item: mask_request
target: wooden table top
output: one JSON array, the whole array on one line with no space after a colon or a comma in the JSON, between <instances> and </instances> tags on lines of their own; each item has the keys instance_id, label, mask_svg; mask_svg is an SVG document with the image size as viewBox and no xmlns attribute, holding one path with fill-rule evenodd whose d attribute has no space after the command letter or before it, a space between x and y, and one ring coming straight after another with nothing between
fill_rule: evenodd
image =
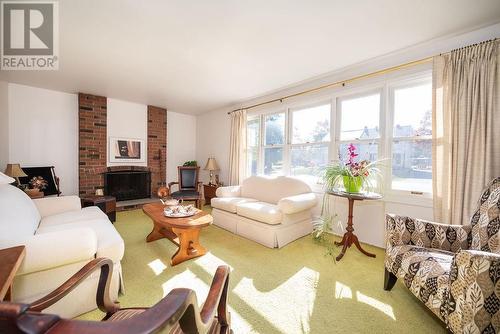
<instances>
[{"instance_id":1,"label":"wooden table top","mask_svg":"<svg viewBox=\"0 0 500 334\"><path fill-rule=\"evenodd\" d=\"M179 228L184 229L197 229L208 226L212 224L213 220L212 216L206 212L196 209L198 212L194 215L190 217L180 218L176 218L168 217L164 216L164 210L165 206L161 203L152 203L143 205L143 212L156 222L164 225L167 227Z\"/></svg>"},{"instance_id":2,"label":"wooden table top","mask_svg":"<svg viewBox=\"0 0 500 334\"><path fill-rule=\"evenodd\" d=\"M25 246L17 246L0 250L0 301L4 299L17 271L19 268L25 255Z\"/></svg>"},{"instance_id":3,"label":"wooden table top","mask_svg":"<svg viewBox=\"0 0 500 334\"><path fill-rule=\"evenodd\" d=\"M354 199L355 200L377 200L383 198L380 194L372 192L351 193L339 190L334 190L330 191L327 191L327 193L336 196Z\"/></svg>"},{"instance_id":4,"label":"wooden table top","mask_svg":"<svg viewBox=\"0 0 500 334\"><path fill-rule=\"evenodd\" d=\"M90 196L85 196L80 199L87 202L96 202L96 203L100 202L111 201L116 200L116 198L112 196L104 195L88 195Z\"/></svg>"}]
</instances>

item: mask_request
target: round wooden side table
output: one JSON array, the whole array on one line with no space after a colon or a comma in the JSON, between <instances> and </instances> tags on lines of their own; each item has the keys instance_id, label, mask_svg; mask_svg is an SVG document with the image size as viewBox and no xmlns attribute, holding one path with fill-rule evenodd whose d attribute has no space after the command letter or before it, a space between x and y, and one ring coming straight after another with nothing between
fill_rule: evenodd
<instances>
[{"instance_id":1,"label":"round wooden side table","mask_svg":"<svg viewBox=\"0 0 500 334\"><path fill-rule=\"evenodd\" d=\"M357 193L350 193L342 191L332 190L334 191L328 191L327 193L334 196L347 198L349 203L348 216L348 220L345 234L343 236L341 242L335 242L335 245L339 246L343 245L342 251L336 258L337 261L340 261L345 254L346 250L354 243L358 250L367 256L372 257L376 257L376 255L368 252L363 249L360 244L358 238L354 233L353 220L353 213L354 201L371 200L378 200L382 198L380 194L371 192Z\"/></svg>"}]
</instances>

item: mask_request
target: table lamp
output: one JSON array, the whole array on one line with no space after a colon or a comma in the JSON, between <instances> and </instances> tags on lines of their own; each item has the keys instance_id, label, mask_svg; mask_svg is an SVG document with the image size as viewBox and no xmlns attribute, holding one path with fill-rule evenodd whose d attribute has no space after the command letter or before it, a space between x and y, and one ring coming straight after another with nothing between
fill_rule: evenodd
<instances>
[{"instance_id":1,"label":"table lamp","mask_svg":"<svg viewBox=\"0 0 500 334\"><path fill-rule=\"evenodd\" d=\"M27 177L28 175L21 169L20 164L7 164L7 166L4 173L9 176L15 178L17 182L17 185L20 186L21 184L19 180L19 177Z\"/></svg>"},{"instance_id":2,"label":"table lamp","mask_svg":"<svg viewBox=\"0 0 500 334\"><path fill-rule=\"evenodd\" d=\"M207 162L204 168L204 170L208 170L210 173L210 178L209 185L214 185L213 180L213 175L214 175L213 171L215 171L220 170L220 169L215 159L216 158L211 157L209 158L208 158Z\"/></svg>"}]
</instances>

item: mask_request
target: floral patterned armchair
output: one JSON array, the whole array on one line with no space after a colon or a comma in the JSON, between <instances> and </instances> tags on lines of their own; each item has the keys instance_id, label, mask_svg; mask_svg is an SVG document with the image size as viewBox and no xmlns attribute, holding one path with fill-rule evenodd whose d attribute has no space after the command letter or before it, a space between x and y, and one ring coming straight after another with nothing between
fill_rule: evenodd
<instances>
[{"instance_id":1,"label":"floral patterned armchair","mask_svg":"<svg viewBox=\"0 0 500 334\"><path fill-rule=\"evenodd\" d=\"M385 264L385 276L384 289L390 291L399 277L408 289L447 325L448 329L454 333L496 333L500 331L500 177L496 177L485 189L479 201L477 209L471 219L470 225L455 225L441 224L408 217L393 215L386 215L387 241Z\"/></svg>"}]
</instances>

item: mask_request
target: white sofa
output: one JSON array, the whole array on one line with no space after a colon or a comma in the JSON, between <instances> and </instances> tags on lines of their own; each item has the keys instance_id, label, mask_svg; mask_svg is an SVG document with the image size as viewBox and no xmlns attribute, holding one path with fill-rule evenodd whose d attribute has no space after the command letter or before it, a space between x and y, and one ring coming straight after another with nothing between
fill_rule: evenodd
<instances>
[{"instance_id":1,"label":"white sofa","mask_svg":"<svg viewBox=\"0 0 500 334\"><path fill-rule=\"evenodd\" d=\"M301 237L311 233L312 229L311 218L311 210L317 203L316 196L307 184L297 179L282 176L274 178L270 178L258 176L253 176L244 180L240 186L219 187L216 192L216 198L211 199L212 213L214 224L236 234L255 241L270 248L280 248Z\"/></svg>"},{"instance_id":2,"label":"white sofa","mask_svg":"<svg viewBox=\"0 0 500 334\"><path fill-rule=\"evenodd\" d=\"M11 179L0 173L0 249L20 245L26 245L26 256L13 282L12 299L16 302L31 302L46 295L74 274L87 263L98 256L113 259L114 265L111 288L111 297L116 300L120 289L123 289L120 262L124 253L124 241L104 213L96 207L81 208L80 199L76 196L51 197L32 200L21 190L8 184ZM49 308L45 312L58 314L66 318L76 316L96 308L96 294L99 276L99 271L88 278L67 296Z\"/></svg>"}]
</instances>

